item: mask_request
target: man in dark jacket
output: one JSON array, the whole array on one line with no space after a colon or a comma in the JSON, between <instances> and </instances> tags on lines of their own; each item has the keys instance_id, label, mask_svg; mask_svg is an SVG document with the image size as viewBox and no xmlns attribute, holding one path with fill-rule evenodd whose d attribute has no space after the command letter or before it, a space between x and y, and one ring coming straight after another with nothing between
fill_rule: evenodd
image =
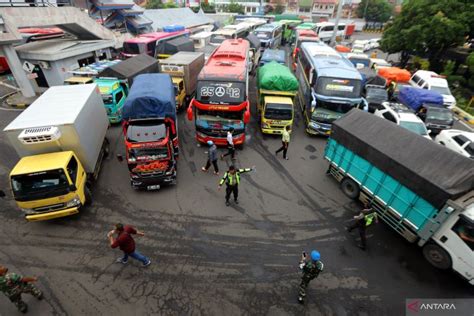
<instances>
[{"instance_id":1,"label":"man in dark jacket","mask_svg":"<svg viewBox=\"0 0 474 316\"><path fill-rule=\"evenodd\" d=\"M211 165L211 162L214 168L214 174L219 175L219 173L217 161L217 148L215 144L211 140L206 143L209 145L208 158L206 164L202 169L203 172L207 172Z\"/></svg>"},{"instance_id":2,"label":"man in dark jacket","mask_svg":"<svg viewBox=\"0 0 474 316\"><path fill-rule=\"evenodd\" d=\"M131 235L135 234L139 236L144 236L145 234L131 226L119 223L115 225L115 229L111 231L107 234L110 244L111 248L115 248L119 247L123 251L124 255L122 258L117 259L117 262L124 264L128 263L128 258L129 256L143 263L144 268L145 267L151 264L151 260L137 251L135 247L135 242ZM115 234L117 234L117 238L112 237Z\"/></svg>"}]
</instances>

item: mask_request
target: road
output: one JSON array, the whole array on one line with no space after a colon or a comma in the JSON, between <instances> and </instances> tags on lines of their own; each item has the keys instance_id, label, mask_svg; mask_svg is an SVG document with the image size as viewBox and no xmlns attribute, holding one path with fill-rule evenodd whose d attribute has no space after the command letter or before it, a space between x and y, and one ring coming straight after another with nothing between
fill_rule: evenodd
<instances>
[{"instance_id":1,"label":"road","mask_svg":"<svg viewBox=\"0 0 474 316\"><path fill-rule=\"evenodd\" d=\"M178 184L153 192L141 192L130 189L127 166L114 158L117 153L124 154L120 127L114 126L107 131L111 144L111 154L105 164L98 182L93 191L94 199L93 205L76 216L44 222L27 223L15 206L10 194L2 202L0 241L1 263L22 274L39 276L38 286L45 292L45 299L40 302L31 297L25 297L34 315L158 315L378 315L399 315L403 313L406 298L460 298L474 296L474 289L452 272L441 272L429 266L416 246L408 243L382 223L369 230L367 253L356 247L356 234L350 235L343 229L353 215L360 209L360 205L344 196L335 180L325 174L328 164L322 157L326 139L304 134L302 119L298 111L287 162L273 153L280 146L280 138L261 135L254 118L248 128L248 139L244 149L237 152L237 167L256 166L256 171L242 176L240 205L224 206L224 192L217 190L218 177L199 171L206 159L205 148L196 145L193 124L185 119L184 112L179 115L180 156ZM143 268L131 260L126 266L114 262L121 253L108 247L106 234L116 222L131 224L146 232L145 237L137 238L138 249L153 260L151 266ZM302 251L310 251L315 248L321 252L325 268L320 277L311 283L306 304L302 306L296 302L299 280L298 261ZM0 188L8 187L8 173L19 158L0 133ZM0 298L0 315L16 315L15 307L5 298ZM1 111L0 128L4 128L19 112ZM229 165L229 161L219 161L222 171ZM255 93L250 96L254 107Z\"/></svg>"}]
</instances>

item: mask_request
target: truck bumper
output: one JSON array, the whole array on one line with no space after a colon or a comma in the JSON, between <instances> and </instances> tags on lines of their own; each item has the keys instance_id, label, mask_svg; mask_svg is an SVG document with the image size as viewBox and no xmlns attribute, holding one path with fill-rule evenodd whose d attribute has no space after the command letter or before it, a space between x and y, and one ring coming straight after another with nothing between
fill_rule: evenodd
<instances>
[{"instance_id":1,"label":"truck bumper","mask_svg":"<svg viewBox=\"0 0 474 316\"><path fill-rule=\"evenodd\" d=\"M26 215L25 217L27 221L39 221L48 220L56 218L68 216L79 213L79 207L72 207L74 208L70 208L58 211L42 213L40 214Z\"/></svg>"},{"instance_id":2,"label":"truck bumper","mask_svg":"<svg viewBox=\"0 0 474 316\"><path fill-rule=\"evenodd\" d=\"M217 146L227 146L227 142L226 138L220 138L208 136L204 134L199 132L200 133L196 133L196 138L198 142L202 143L206 143L210 140L214 142ZM245 134L239 134L241 135L234 136L233 141L234 141L234 145L240 145L244 143L245 141Z\"/></svg>"},{"instance_id":3,"label":"truck bumper","mask_svg":"<svg viewBox=\"0 0 474 316\"><path fill-rule=\"evenodd\" d=\"M147 177L131 178L131 185L134 189L147 190L151 190L153 189L151 187L155 186L159 186L167 184L172 184L176 181L177 175L176 171L171 175L163 175L161 176Z\"/></svg>"},{"instance_id":4,"label":"truck bumper","mask_svg":"<svg viewBox=\"0 0 474 316\"><path fill-rule=\"evenodd\" d=\"M265 128L261 128L262 133L269 134L277 135L281 135L283 133L283 129L277 129Z\"/></svg>"}]
</instances>

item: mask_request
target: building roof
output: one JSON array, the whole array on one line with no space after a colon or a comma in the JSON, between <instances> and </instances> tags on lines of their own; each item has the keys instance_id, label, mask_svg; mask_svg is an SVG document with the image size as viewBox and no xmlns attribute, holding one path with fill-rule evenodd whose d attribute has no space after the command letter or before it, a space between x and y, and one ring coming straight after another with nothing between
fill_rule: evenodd
<instances>
[{"instance_id":1,"label":"building roof","mask_svg":"<svg viewBox=\"0 0 474 316\"><path fill-rule=\"evenodd\" d=\"M212 24L215 22L203 14L199 14L194 13L191 9L187 8L176 8L172 9L161 9L145 10L144 16L153 22L152 25L153 30L159 30L166 26L171 25L182 25L187 28L191 28L196 26L208 24Z\"/></svg>"},{"instance_id":2,"label":"building roof","mask_svg":"<svg viewBox=\"0 0 474 316\"><path fill-rule=\"evenodd\" d=\"M24 59L28 59L48 61L55 61L64 59L70 57L72 57L102 49L114 47L114 40L91 40L87 41L81 40L55 39L50 40L38 41L24 44L16 47L15 48L20 58Z\"/></svg>"}]
</instances>

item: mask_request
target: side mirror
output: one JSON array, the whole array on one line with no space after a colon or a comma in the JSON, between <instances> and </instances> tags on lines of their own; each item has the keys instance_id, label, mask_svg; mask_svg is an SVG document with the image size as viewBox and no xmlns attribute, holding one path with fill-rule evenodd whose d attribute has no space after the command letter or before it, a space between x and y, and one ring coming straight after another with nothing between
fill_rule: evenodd
<instances>
[{"instance_id":1,"label":"side mirror","mask_svg":"<svg viewBox=\"0 0 474 316\"><path fill-rule=\"evenodd\" d=\"M2 190L0 190L0 198L4 198L6 195L4 191Z\"/></svg>"},{"instance_id":2,"label":"side mirror","mask_svg":"<svg viewBox=\"0 0 474 316\"><path fill-rule=\"evenodd\" d=\"M121 154L117 154L116 157L119 162L123 162L124 159L122 155Z\"/></svg>"},{"instance_id":3,"label":"side mirror","mask_svg":"<svg viewBox=\"0 0 474 316\"><path fill-rule=\"evenodd\" d=\"M76 191L77 189L75 185L73 184L72 183L69 187L69 191L72 192Z\"/></svg>"},{"instance_id":4,"label":"side mirror","mask_svg":"<svg viewBox=\"0 0 474 316\"><path fill-rule=\"evenodd\" d=\"M190 121L194 120L193 119L193 111L192 106L189 106L187 110L187 119Z\"/></svg>"},{"instance_id":5,"label":"side mirror","mask_svg":"<svg viewBox=\"0 0 474 316\"><path fill-rule=\"evenodd\" d=\"M428 129L427 132L429 134L433 133L432 132L432 130Z\"/></svg>"},{"instance_id":6,"label":"side mirror","mask_svg":"<svg viewBox=\"0 0 474 316\"><path fill-rule=\"evenodd\" d=\"M250 112L248 109L246 112L245 110L244 117L244 123L247 124L250 122Z\"/></svg>"}]
</instances>

